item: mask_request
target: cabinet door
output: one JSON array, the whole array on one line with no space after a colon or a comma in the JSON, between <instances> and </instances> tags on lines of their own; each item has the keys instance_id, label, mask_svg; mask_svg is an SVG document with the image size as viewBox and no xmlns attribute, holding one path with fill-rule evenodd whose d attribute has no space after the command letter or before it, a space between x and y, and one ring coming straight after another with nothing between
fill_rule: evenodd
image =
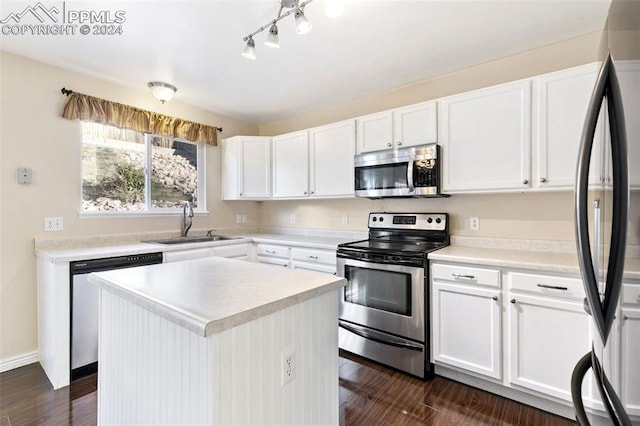
<instances>
[{"instance_id":1,"label":"cabinet door","mask_svg":"<svg viewBox=\"0 0 640 426\"><path fill-rule=\"evenodd\" d=\"M254 137L250 137L240 139L239 181L239 197L243 199L248 199L255 198L260 199L269 198L271 195L271 147L270 138Z\"/></svg>"},{"instance_id":2,"label":"cabinet door","mask_svg":"<svg viewBox=\"0 0 640 426\"><path fill-rule=\"evenodd\" d=\"M531 90L529 81L522 81L449 97L440 101L439 110L439 141L442 147L443 169L443 192L464 192L525 189L529 187L530 176Z\"/></svg>"},{"instance_id":3,"label":"cabinet door","mask_svg":"<svg viewBox=\"0 0 640 426\"><path fill-rule=\"evenodd\" d=\"M305 131L278 136L273 138L273 198L292 198L307 197L309 188L308 181L309 166L308 149L308 133Z\"/></svg>"},{"instance_id":4,"label":"cabinet door","mask_svg":"<svg viewBox=\"0 0 640 426\"><path fill-rule=\"evenodd\" d=\"M406 147L420 145L437 142L437 125L436 102L432 101L409 106L393 110L394 126L394 142L396 148Z\"/></svg>"},{"instance_id":5,"label":"cabinet door","mask_svg":"<svg viewBox=\"0 0 640 426\"><path fill-rule=\"evenodd\" d=\"M432 288L433 295L432 310L432 327L433 357L434 363L452 366L460 368L493 378L499 379L502 375L501 303L498 289L489 289L458 285L441 282L434 282Z\"/></svg>"},{"instance_id":6,"label":"cabinet door","mask_svg":"<svg viewBox=\"0 0 640 426\"><path fill-rule=\"evenodd\" d=\"M393 115L391 111L385 111L378 113L372 114L356 119L357 131L357 152L360 153L388 149L393 149Z\"/></svg>"},{"instance_id":7,"label":"cabinet door","mask_svg":"<svg viewBox=\"0 0 640 426\"><path fill-rule=\"evenodd\" d=\"M351 120L313 129L309 132L311 165L310 170L310 195L316 197L325 197L354 196L354 166L355 144L355 120Z\"/></svg>"},{"instance_id":8,"label":"cabinet door","mask_svg":"<svg viewBox=\"0 0 640 426\"><path fill-rule=\"evenodd\" d=\"M510 363L509 379L511 384L547 394L571 402L570 384L572 371L579 359L591 350L592 337L589 317L584 311L582 302L529 296L512 293L509 305ZM590 380L585 380L583 392L586 400L591 397Z\"/></svg>"},{"instance_id":9,"label":"cabinet door","mask_svg":"<svg viewBox=\"0 0 640 426\"><path fill-rule=\"evenodd\" d=\"M621 336L621 398L629 415L640 416L640 370L639 366L640 362L640 309L636 309L622 308Z\"/></svg>"},{"instance_id":10,"label":"cabinet door","mask_svg":"<svg viewBox=\"0 0 640 426\"><path fill-rule=\"evenodd\" d=\"M597 63L577 68L543 75L536 79L537 95L535 129L535 149L533 185L538 188L572 189L575 184L576 166L582 131L588 106L598 72ZM592 154L592 165L602 164L602 151L603 129L601 123L596 132L596 137ZM601 168L592 167L590 171L590 180L596 184L600 182Z\"/></svg>"},{"instance_id":11,"label":"cabinet door","mask_svg":"<svg viewBox=\"0 0 640 426\"><path fill-rule=\"evenodd\" d=\"M621 88L622 94L626 127L628 149L629 171L629 180L630 188L635 189L640 189L640 120L637 118L640 117L640 61L616 61L616 68Z\"/></svg>"}]
</instances>

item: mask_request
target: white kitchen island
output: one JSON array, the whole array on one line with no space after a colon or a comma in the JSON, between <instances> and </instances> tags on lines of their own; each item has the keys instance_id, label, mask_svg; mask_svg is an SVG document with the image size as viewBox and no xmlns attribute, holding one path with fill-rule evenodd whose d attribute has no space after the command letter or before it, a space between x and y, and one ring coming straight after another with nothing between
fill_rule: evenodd
<instances>
[{"instance_id":1,"label":"white kitchen island","mask_svg":"<svg viewBox=\"0 0 640 426\"><path fill-rule=\"evenodd\" d=\"M273 424L338 424L338 291L345 283L344 279L331 275L213 257L204 259L148 266L91 274L89 281L100 286L100 311L98 399L98 424L180 424L184 425Z\"/></svg>"}]
</instances>

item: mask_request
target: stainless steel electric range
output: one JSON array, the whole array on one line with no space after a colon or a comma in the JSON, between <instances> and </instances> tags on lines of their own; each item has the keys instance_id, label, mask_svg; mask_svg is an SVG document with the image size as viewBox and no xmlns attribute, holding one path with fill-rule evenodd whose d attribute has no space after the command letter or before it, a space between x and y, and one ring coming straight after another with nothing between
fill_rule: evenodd
<instances>
[{"instance_id":1,"label":"stainless steel electric range","mask_svg":"<svg viewBox=\"0 0 640 426\"><path fill-rule=\"evenodd\" d=\"M341 349L381 363L421 378L427 378L433 375L432 367L429 361L429 282L427 253L449 245L448 213L369 213L369 239L339 245L337 252L338 274L348 280L340 299L339 316L339 345Z\"/></svg>"}]
</instances>

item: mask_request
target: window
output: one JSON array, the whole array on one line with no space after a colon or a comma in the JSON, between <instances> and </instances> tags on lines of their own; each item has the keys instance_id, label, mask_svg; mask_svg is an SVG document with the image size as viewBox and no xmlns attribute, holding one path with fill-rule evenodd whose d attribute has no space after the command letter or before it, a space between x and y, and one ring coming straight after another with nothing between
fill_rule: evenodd
<instances>
[{"instance_id":1,"label":"window","mask_svg":"<svg viewBox=\"0 0 640 426\"><path fill-rule=\"evenodd\" d=\"M82 212L166 212L181 211L184 201L189 201L197 211L204 211L205 206L204 193L204 150L202 145L180 139L140 133L135 131L83 121L82 164Z\"/></svg>"}]
</instances>

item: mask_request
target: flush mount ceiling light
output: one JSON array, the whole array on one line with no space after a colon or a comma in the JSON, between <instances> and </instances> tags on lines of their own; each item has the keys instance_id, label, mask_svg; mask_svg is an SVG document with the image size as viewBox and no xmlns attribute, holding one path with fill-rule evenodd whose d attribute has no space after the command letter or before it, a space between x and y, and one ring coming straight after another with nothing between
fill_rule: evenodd
<instances>
[{"instance_id":1,"label":"flush mount ceiling light","mask_svg":"<svg viewBox=\"0 0 640 426\"><path fill-rule=\"evenodd\" d=\"M153 96L157 99L163 104L168 101L172 99L177 89L176 87L170 84L161 82L153 81L155 82L149 82L148 86L151 91Z\"/></svg>"},{"instance_id":2,"label":"flush mount ceiling light","mask_svg":"<svg viewBox=\"0 0 640 426\"><path fill-rule=\"evenodd\" d=\"M304 15L304 7L314 0L307 0L303 1L297 0L280 0L280 8L276 18L243 38L246 43L242 56L249 59L255 60L255 42L252 37L268 28L270 29L266 40L264 44L269 47L280 48L278 32L277 22L289 15L294 14L297 34L306 34L311 30L312 25ZM339 16L343 10L343 0L328 0L326 4L325 11L326 15L332 18ZM290 10L283 13L285 8Z\"/></svg>"}]
</instances>

